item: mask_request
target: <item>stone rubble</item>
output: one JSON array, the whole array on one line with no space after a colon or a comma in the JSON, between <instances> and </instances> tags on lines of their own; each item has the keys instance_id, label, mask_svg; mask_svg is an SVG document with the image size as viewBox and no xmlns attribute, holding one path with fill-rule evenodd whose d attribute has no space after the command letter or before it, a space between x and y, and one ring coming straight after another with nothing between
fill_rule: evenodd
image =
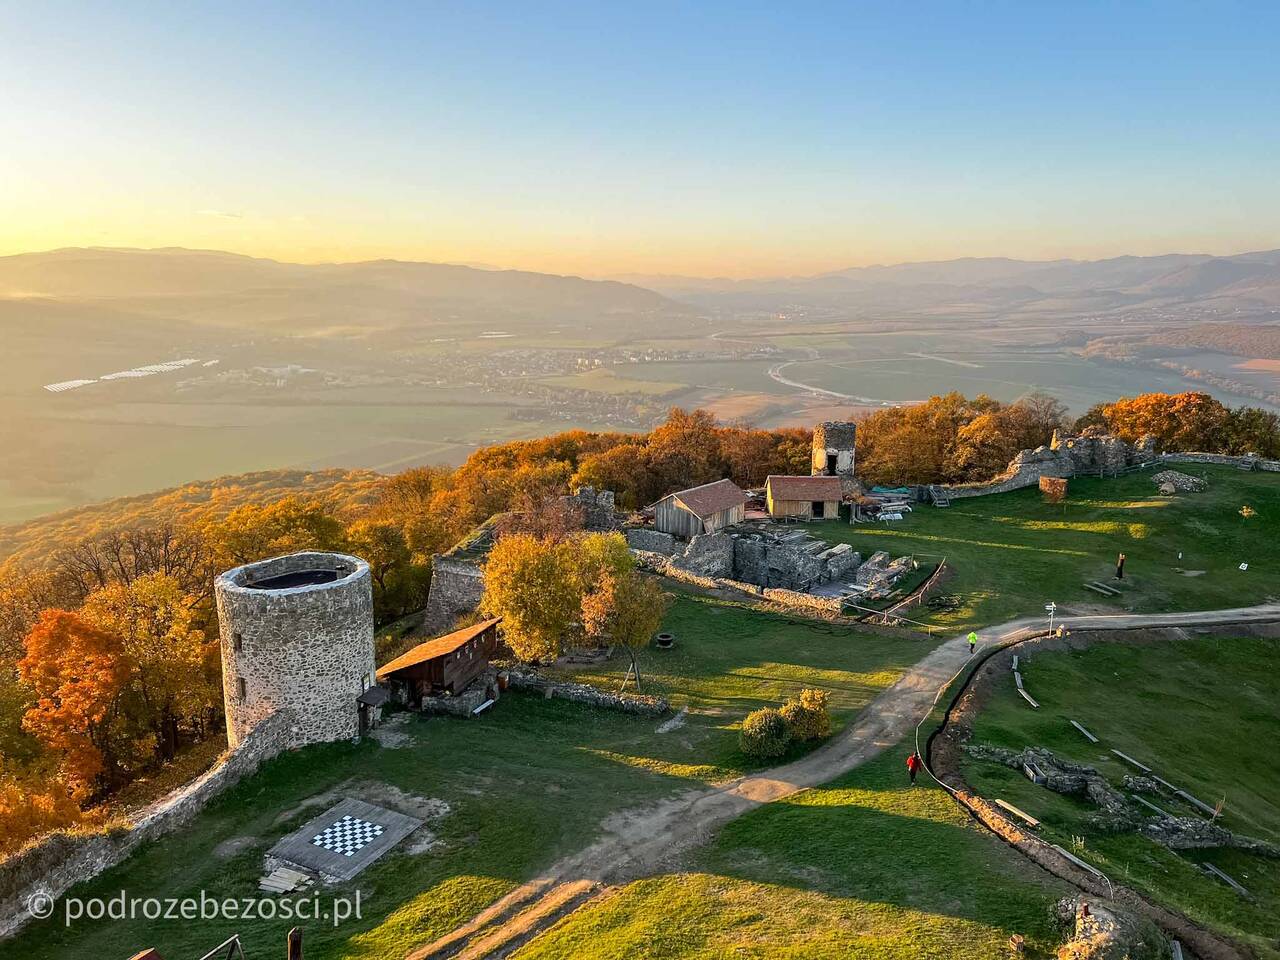
<instances>
[{"instance_id":1,"label":"stone rubble","mask_svg":"<svg viewBox=\"0 0 1280 960\"><path fill-rule=\"evenodd\" d=\"M1162 489L1167 485L1180 492L1203 492L1209 486L1205 480L1174 470L1162 470L1152 475L1151 480Z\"/></svg>"}]
</instances>

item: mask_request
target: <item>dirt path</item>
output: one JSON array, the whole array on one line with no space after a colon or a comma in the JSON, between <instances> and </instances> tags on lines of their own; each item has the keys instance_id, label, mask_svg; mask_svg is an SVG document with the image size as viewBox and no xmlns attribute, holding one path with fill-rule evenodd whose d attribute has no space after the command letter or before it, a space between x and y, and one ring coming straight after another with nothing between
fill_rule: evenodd
<instances>
[{"instance_id":1,"label":"dirt path","mask_svg":"<svg viewBox=\"0 0 1280 960\"><path fill-rule=\"evenodd\" d=\"M756 807L827 782L863 764L905 737L930 711L938 694L963 666L969 655L965 634L945 640L863 709L855 720L826 745L789 764L734 780L719 787L695 789L655 804L618 813L604 821L599 839L582 851L560 861L449 934L408 954L409 960L500 958L507 956L580 906L611 893L611 887L662 871L686 851L704 842L716 828ZM1065 618L1070 629L1108 630L1166 626L1201 626L1280 620L1280 603L1255 607L1184 613L1141 615L1094 615ZM1005 642L1045 628L1043 618L1024 618L982 631L982 643Z\"/></svg>"}]
</instances>

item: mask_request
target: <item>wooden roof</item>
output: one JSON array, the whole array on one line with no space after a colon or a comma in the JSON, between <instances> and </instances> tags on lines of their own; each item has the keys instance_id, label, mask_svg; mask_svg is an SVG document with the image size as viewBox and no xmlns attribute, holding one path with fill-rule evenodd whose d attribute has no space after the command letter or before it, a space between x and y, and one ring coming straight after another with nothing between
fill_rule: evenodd
<instances>
[{"instance_id":1,"label":"wooden roof","mask_svg":"<svg viewBox=\"0 0 1280 960\"><path fill-rule=\"evenodd\" d=\"M500 622L501 618L491 618L442 636L425 641L377 669L377 678L381 679L398 671L454 652Z\"/></svg>"},{"instance_id":2,"label":"wooden roof","mask_svg":"<svg viewBox=\"0 0 1280 960\"><path fill-rule=\"evenodd\" d=\"M670 494L669 497L678 500L683 506L700 519L705 519L719 512L744 504L747 498L745 494L732 480L728 478Z\"/></svg>"},{"instance_id":3,"label":"wooden roof","mask_svg":"<svg viewBox=\"0 0 1280 960\"><path fill-rule=\"evenodd\" d=\"M775 499L787 501L840 501L842 497L841 478L833 476L792 476L770 475L766 481L766 487Z\"/></svg>"}]
</instances>

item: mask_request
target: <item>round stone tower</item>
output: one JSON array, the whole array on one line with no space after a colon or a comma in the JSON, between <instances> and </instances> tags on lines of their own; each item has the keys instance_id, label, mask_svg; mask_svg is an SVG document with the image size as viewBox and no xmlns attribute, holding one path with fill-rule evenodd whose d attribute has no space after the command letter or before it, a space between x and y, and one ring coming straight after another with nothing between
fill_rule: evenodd
<instances>
[{"instance_id":1,"label":"round stone tower","mask_svg":"<svg viewBox=\"0 0 1280 960\"><path fill-rule=\"evenodd\" d=\"M856 423L834 421L817 424L813 430L811 473L815 476L838 476L851 485L854 479L855 461Z\"/></svg>"},{"instance_id":2,"label":"round stone tower","mask_svg":"<svg viewBox=\"0 0 1280 960\"><path fill-rule=\"evenodd\" d=\"M360 733L360 708L356 699L375 682L374 641L371 575L367 562L353 556L323 552L302 552L241 566L220 575L214 582L221 643L224 702L229 746L235 747L253 727L272 714L287 709L292 719L285 745L290 747L354 737Z\"/></svg>"}]
</instances>

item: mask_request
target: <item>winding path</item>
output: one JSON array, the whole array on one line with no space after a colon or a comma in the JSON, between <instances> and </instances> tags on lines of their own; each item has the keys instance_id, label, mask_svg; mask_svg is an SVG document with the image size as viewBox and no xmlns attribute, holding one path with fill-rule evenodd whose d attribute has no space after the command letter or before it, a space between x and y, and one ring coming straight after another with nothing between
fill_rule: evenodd
<instances>
[{"instance_id":1,"label":"winding path","mask_svg":"<svg viewBox=\"0 0 1280 960\"><path fill-rule=\"evenodd\" d=\"M605 820L600 838L586 849L560 861L444 937L408 953L408 960L504 958L586 902L609 895L618 885L661 871L682 853L704 841L719 826L759 806L827 782L863 764L902 739L928 715L941 692L964 665L969 655L965 634L946 639L867 705L852 722L826 745L789 764L734 780L714 788L698 788L649 806L621 812ZM1280 603L1250 607L1166 614L1087 615L1065 618L1071 629L1107 630L1280 621ZM1044 628L1044 618L1024 618L984 630L984 642L1006 643Z\"/></svg>"}]
</instances>

